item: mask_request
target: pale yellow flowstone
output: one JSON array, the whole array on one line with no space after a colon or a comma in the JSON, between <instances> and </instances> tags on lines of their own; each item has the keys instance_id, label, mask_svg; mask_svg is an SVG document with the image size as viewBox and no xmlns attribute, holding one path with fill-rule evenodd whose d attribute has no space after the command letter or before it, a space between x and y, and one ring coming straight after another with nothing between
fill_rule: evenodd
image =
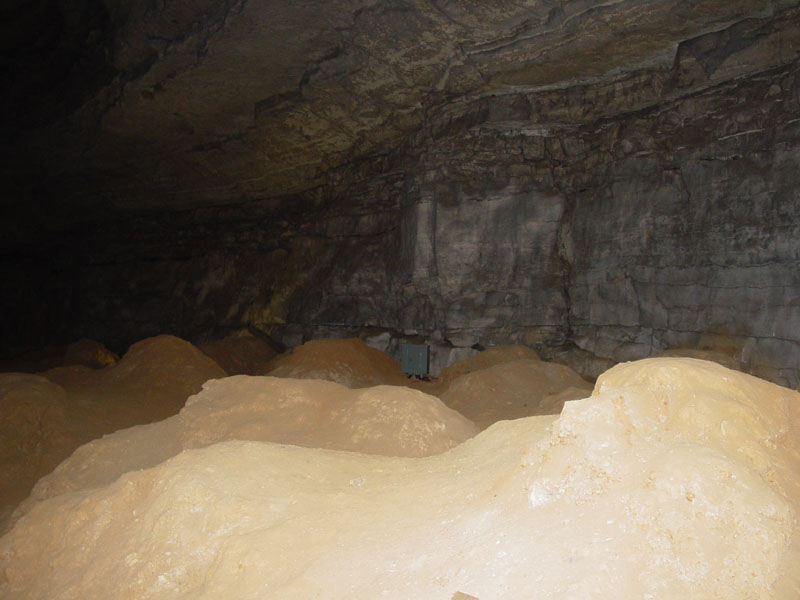
<instances>
[{"instance_id":1,"label":"pale yellow flowstone","mask_svg":"<svg viewBox=\"0 0 800 600\"><path fill-rule=\"evenodd\" d=\"M259 442L229 441L185 451L152 468L128 472L109 484L62 494L37 503L0 542L0 594L1 598L113 599L453 599L786 599L800 599L800 558L797 519L800 497L800 451L798 444L800 394L711 363L689 359L652 359L614 367L600 378L591 398L567 403L559 417L535 417L499 423L444 454L423 458L395 458Z\"/></svg>"}]
</instances>

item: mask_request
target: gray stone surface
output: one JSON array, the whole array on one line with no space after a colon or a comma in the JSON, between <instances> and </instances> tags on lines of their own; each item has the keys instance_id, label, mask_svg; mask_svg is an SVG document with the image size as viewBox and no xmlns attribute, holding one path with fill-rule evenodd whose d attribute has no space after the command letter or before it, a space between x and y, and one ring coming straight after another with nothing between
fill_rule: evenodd
<instances>
[{"instance_id":1,"label":"gray stone surface","mask_svg":"<svg viewBox=\"0 0 800 600\"><path fill-rule=\"evenodd\" d=\"M791 386L797 385L799 359L800 235L800 116L797 63L758 71L745 78L729 56L728 72L737 76L716 81L716 70L699 82L685 79L687 56L705 41L700 38L680 47L670 70L632 72L615 82L564 90L485 97L448 106L402 150L407 166L403 201L384 195L398 206L399 224L365 260L360 245L352 247L358 261L340 260L349 253L344 249L324 278L308 280L318 290L311 304L295 303L289 320L303 324L305 336L343 334L365 324L402 334L426 334L430 343L466 348L474 344L527 343L594 376L612 362L642 358L676 346L734 349L751 372ZM764 42L760 39L735 49L746 57ZM578 348L572 357L564 354L570 343Z\"/></svg>"},{"instance_id":2,"label":"gray stone surface","mask_svg":"<svg viewBox=\"0 0 800 600\"><path fill-rule=\"evenodd\" d=\"M110 81L95 81L86 101L56 124L19 135L4 169L17 172L6 198L0 249L4 288L0 334L4 347L93 337L120 353L132 341L166 331L200 342L251 325L293 344L315 337L364 337L396 354L400 340L431 343L436 367L484 346L522 343L593 376L615 361L640 358L677 345L733 349L750 371L795 386L800 362L800 72L800 13L797 2L626 0L615 2L337 2L108 4Z\"/></svg>"}]
</instances>

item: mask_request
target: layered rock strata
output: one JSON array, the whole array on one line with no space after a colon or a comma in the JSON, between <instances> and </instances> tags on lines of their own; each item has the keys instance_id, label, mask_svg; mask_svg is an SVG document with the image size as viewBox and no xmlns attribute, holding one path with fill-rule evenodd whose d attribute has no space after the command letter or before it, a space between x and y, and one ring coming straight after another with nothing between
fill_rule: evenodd
<instances>
[{"instance_id":1,"label":"layered rock strata","mask_svg":"<svg viewBox=\"0 0 800 600\"><path fill-rule=\"evenodd\" d=\"M180 10L171 5L127 13L123 30L132 42L114 55L115 68L128 75L79 112L56 145L50 131L24 144L22 153L55 151L42 182L57 185L65 196L41 211L41 200L27 204L55 221L37 233L12 224L5 243L3 314L28 313L0 324L5 345L97 338L118 352L141 337L167 331L200 342L248 325L262 328L292 346L312 338L390 335L382 347L396 353L403 338L434 344L437 369L476 348L512 343L533 346L545 358L556 357L592 377L616 361L644 357L674 346L734 349L746 370L794 387L798 381L800 289L798 278L800 128L797 3L711 2L623 2L610 4L507 3L496 10L462 3L400 3L385 7L333 3L312 19L303 4L280 16L250 3ZM282 80L248 77L233 96L219 96L218 82L193 95L193 85L211 79L234 49L244 72L264 64L258 45L242 46L248 31L266 45L281 40ZM299 23L322 23L318 37L309 29L290 45L285 36ZM90 136L79 134L98 109L105 116ZM176 111L186 97L191 97L197 117ZM261 36L270 22L281 30L272 39Z\"/></svg>"}]
</instances>

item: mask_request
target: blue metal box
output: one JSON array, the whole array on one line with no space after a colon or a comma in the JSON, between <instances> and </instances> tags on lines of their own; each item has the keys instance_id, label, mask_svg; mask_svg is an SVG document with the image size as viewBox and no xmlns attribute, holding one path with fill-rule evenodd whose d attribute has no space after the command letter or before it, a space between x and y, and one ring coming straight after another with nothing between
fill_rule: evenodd
<instances>
[{"instance_id":1,"label":"blue metal box","mask_svg":"<svg viewBox=\"0 0 800 600\"><path fill-rule=\"evenodd\" d=\"M401 344L402 358L402 369L404 373L418 376L429 374L429 367L430 349L428 345L405 344Z\"/></svg>"}]
</instances>

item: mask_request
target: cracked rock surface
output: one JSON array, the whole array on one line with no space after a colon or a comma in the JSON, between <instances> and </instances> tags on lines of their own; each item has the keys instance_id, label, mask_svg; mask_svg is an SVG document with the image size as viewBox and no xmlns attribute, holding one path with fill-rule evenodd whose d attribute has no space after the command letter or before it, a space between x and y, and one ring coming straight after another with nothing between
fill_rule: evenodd
<instances>
[{"instance_id":1,"label":"cracked rock surface","mask_svg":"<svg viewBox=\"0 0 800 600\"><path fill-rule=\"evenodd\" d=\"M453 354L507 343L533 346L544 359L558 356L585 375L596 376L613 362L645 357L673 347L733 350L745 369L789 386L798 384L800 169L800 14L797 1L535 1L247 2L141 3L119 0L59 9L60 30L46 11L16 7L6 27L14 61L3 105L21 117L7 126L2 263L7 292L0 301L3 314L28 313L0 323L4 345L91 337L119 352L136 339L166 332L203 342L252 325L293 346L313 338L388 335L396 341L417 335ZM36 53L14 29L43 31ZM53 67L56 56L72 57L74 71Z\"/></svg>"}]
</instances>

